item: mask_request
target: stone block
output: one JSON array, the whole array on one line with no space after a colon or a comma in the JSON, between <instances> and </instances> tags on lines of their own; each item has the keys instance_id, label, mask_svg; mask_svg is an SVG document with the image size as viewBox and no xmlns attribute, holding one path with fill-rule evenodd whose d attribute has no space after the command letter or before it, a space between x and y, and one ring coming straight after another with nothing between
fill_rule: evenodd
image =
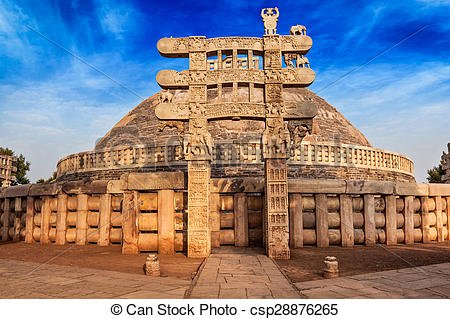
<instances>
[{"instance_id":1,"label":"stone block","mask_svg":"<svg viewBox=\"0 0 450 319\"><path fill-rule=\"evenodd\" d=\"M336 194L340 194L345 193L346 189L346 181L342 180L320 179L296 179L294 180L288 180L289 193L319 193Z\"/></svg>"},{"instance_id":2,"label":"stone block","mask_svg":"<svg viewBox=\"0 0 450 319\"><path fill-rule=\"evenodd\" d=\"M174 189L186 189L185 177L183 172L153 172L151 173L130 173L125 177L127 182L127 186L128 190L151 190Z\"/></svg>"},{"instance_id":3,"label":"stone block","mask_svg":"<svg viewBox=\"0 0 450 319\"><path fill-rule=\"evenodd\" d=\"M396 195L405 196L428 196L429 191L428 184L411 183L407 183L397 182L394 186L394 190Z\"/></svg>"},{"instance_id":4,"label":"stone block","mask_svg":"<svg viewBox=\"0 0 450 319\"><path fill-rule=\"evenodd\" d=\"M429 196L450 196L450 184L445 184L429 183L431 184L427 184L429 189Z\"/></svg>"},{"instance_id":5,"label":"stone block","mask_svg":"<svg viewBox=\"0 0 450 319\"><path fill-rule=\"evenodd\" d=\"M346 180L346 193L349 194L394 194L394 182L381 181L357 180Z\"/></svg>"},{"instance_id":6,"label":"stone block","mask_svg":"<svg viewBox=\"0 0 450 319\"><path fill-rule=\"evenodd\" d=\"M31 188L31 184L25 184L27 185L22 185L12 186L5 189L5 193L4 197L23 197L28 196L30 188Z\"/></svg>"}]
</instances>

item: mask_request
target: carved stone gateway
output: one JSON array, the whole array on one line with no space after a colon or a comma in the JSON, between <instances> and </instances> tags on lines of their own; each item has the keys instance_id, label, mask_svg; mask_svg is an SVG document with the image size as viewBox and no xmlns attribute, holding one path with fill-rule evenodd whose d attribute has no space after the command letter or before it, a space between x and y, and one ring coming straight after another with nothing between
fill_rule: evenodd
<instances>
[{"instance_id":1,"label":"carved stone gateway","mask_svg":"<svg viewBox=\"0 0 450 319\"><path fill-rule=\"evenodd\" d=\"M179 130L180 134L185 134L182 140L185 160L188 161L188 257L204 257L210 253L211 241L209 193L209 187L211 172L210 164L214 142L208 130L208 121L227 119L238 120L242 118L265 121L266 127L262 138L263 156L265 161L266 191L265 234L267 253L270 257L286 259L290 257L289 244L287 162L293 142L297 147L307 132L311 130L313 117L317 114L317 107L308 101L294 102L283 102L283 86L306 87L314 81L315 74L309 67L309 62L305 55L312 46L312 39L306 35L306 28L299 25L291 27L290 35L278 35L276 27L279 15L278 8L266 8L261 11L266 34L261 38L238 37L208 38L201 36L194 36L183 38L162 38L157 45L160 54L166 57L180 57L189 58L189 70L178 72L174 70L163 70L158 73L156 78L159 85L163 88L155 113L160 120L170 122L170 127L177 127L174 121L189 121L189 131ZM184 89L189 91L189 101L176 102L174 89ZM255 86L263 87L264 95L261 101L257 101L255 94ZM224 89L232 89L232 100L222 98ZM248 88L246 101L239 95L239 89ZM215 100L209 98L209 90L214 90Z\"/></svg>"}]
</instances>

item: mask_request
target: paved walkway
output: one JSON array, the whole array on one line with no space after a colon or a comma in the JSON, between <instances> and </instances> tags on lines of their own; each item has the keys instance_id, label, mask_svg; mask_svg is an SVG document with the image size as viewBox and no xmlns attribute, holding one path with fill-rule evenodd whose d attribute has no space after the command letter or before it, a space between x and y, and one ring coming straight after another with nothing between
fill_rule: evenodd
<instances>
[{"instance_id":1,"label":"paved walkway","mask_svg":"<svg viewBox=\"0 0 450 319\"><path fill-rule=\"evenodd\" d=\"M190 280L179 279L171 277L149 277L142 275L75 267L43 264L5 259L0 259L0 298L178 298L259 298L450 298L450 263L446 263L345 277L296 283L292 285L281 272L275 263L260 251L247 249L220 249L207 258L198 276L192 284Z\"/></svg>"},{"instance_id":2,"label":"paved walkway","mask_svg":"<svg viewBox=\"0 0 450 319\"><path fill-rule=\"evenodd\" d=\"M233 247L233 249L222 248L214 252L205 262L204 267L201 271L197 281L189 296L191 298L218 298L222 299L231 298L299 298L301 297L294 287L281 272L273 261L258 251L247 249L237 249Z\"/></svg>"},{"instance_id":3,"label":"paved walkway","mask_svg":"<svg viewBox=\"0 0 450 319\"><path fill-rule=\"evenodd\" d=\"M296 287L308 298L387 298L391 299L396 298L450 298L450 263L442 263L433 265L372 273L332 279L320 280L296 283Z\"/></svg>"},{"instance_id":4,"label":"paved walkway","mask_svg":"<svg viewBox=\"0 0 450 319\"><path fill-rule=\"evenodd\" d=\"M183 298L186 291L192 281L166 277L149 277L142 275L75 267L43 264L33 272L30 272L41 264L36 263L4 259L0 259L0 298L168 298Z\"/></svg>"}]
</instances>

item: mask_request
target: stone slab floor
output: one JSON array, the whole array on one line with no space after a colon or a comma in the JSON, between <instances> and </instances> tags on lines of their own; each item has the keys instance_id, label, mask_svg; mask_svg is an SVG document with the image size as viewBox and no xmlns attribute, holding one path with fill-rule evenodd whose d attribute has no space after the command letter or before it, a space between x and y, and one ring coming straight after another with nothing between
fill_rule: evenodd
<instances>
[{"instance_id":1,"label":"stone slab floor","mask_svg":"<svg viewBox=\"0 0 450 319\"><path fill-rule=\"evenodd\" d=\"M249 249L222 249L214 252L205 262L198 276L194 281L169 277L148 277L141 275L79 267L42 264L16 260L0 259L0 298L178 298L387 298L450 298L450 263L446 263L330 279L301 282L294 285L289 282L273 261L265 256L262 251Z\"/></svg>"},{"instance_id":2,"label":"stone slab floor","mask_svg":"<svg viewBox=\"0 0 450 319\"><path fill-rule=\"evenodd\" d=\"M142 275L78 267L42 264L15 260L0 259L0 298L162 298L166 299L177 298L183 298L186 291L192 281L169 277L149 277Z\"/></svg>"},{"instance_id":3,"label":"stone slab floor","mask_svg":"<svg viewBox=\"0 0 450 319\"><path fill-rule=\"evenodd\" d=\"M189 296L191 298L216 298L223 299L236 298L240 299L249 298L261 298L265 299L282 298L300 298L301 296L296 289L281 272L275 263L269 258L264 255L262 251L249 249L223 248L215 250L211 256L207 258L196 283Z\"/></svg>"},{"instance_id":4,"label":"stone slab floor","mask_svg":"<svg viewBox=\"0 0 450 319\"><path fill-rule=\"evenodd\" d=\"M295 284L302 294L309 298L386 298L390 299L395 298L450 298L450 263L441 263L432 265L371 273L331 279L300 282Z\"/></svg>"}]
</instances>

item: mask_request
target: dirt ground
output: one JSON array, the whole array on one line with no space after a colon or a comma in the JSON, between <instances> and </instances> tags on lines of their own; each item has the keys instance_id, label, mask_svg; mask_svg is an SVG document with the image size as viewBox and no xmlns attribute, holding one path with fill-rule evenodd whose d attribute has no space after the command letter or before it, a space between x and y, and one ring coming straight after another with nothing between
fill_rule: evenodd
<instances>
[{"instance_id":1,"label":"dirt ground","mask_svg":"<svg viewBox=\"0 0 450 319\"><path fill-rule=\"evenodd\" d=\"M74 245L59 246L55 245L25 244L24 242L16 242L14 243L0 243L0 258L33 262L39 262L51 264L89 268L114 271L137 274L143 274L143 266L148 254L132 255L123 255L121 252L121 245L100 247L95 245L78 246ZM198 269L204 258L188 258L180 253L173 256L159 256L161 272L161 276L176 277L186 279L191 279Z\"/></svg>"},{"instance_id":2,"label":"dirt ground","mask_svg":"<svg viewBox=\"0 0 450 319\"><path fill-rule=\"evenodd\" d=\"M322 274L324 267L323 259L327 256L333 256L338 257L340 276L348 276L366 273L412 267L441 263L450 262L450 242L435 244L417 244L410 246L386 246L378 245L374 247L368 247L362 246L349 248L339 247L320 248L314 247L307 247L291 250L291 260L278 260L277 263L290 279L295 282L323 279Z\"/></svg>"}]
</instances>

